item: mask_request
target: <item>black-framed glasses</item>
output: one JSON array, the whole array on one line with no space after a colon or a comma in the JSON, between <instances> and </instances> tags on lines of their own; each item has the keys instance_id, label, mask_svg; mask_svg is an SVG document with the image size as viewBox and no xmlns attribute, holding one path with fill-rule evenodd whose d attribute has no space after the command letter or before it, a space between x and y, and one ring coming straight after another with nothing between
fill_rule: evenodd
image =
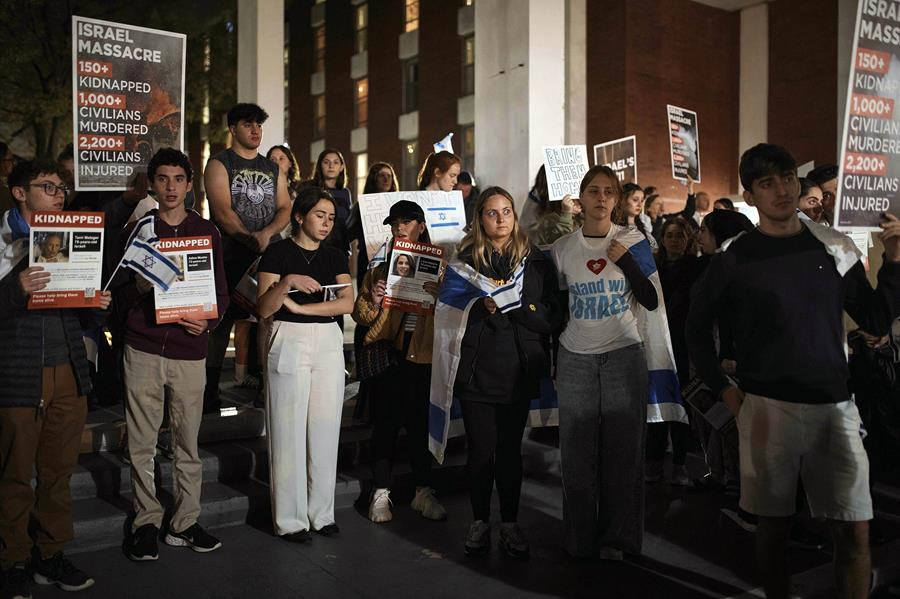
<instances>
[{"instance_id":1,"label":"black-framed glasses","mask_svg":"<svg viewBox=\"0 0 900 599\"><path fill-rule=\"evenodd\" d=\"M25 187L42 187L45 193L50 196L54 196L61 191L64 196L67 195L70 190L67 186L63 185L58 185L47 182L42 183L25 185Z\"/></svg>"}]
</instances>

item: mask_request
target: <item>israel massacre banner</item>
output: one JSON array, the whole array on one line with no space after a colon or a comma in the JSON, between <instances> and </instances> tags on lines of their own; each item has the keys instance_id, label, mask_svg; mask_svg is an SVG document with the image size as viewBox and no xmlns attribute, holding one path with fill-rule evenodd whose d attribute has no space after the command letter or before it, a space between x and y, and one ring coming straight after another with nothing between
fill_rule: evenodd
<instances>
[{"instance_id":1,"label":"israel massacre banner","mask_svg":"<svg viewBox=\"0 0 900 599\"><path fill-rule=\"evenodd\" d=\"M621 183L636 182L637 178L636 136L630 136L594 145L594 164L607 166L613 170Z\"/></svg>"},{"instance_id":2,"label":"israel massacre banner","mask_svg":"<svg viewBox=\"0 0 900 599\"><path fill-rule=\"evenodd\" d=\"M696 112L667 104L668 123L672 172L673 179L686 181L688 177L699 183L701 179L698 120Z\"/></svg>"},{"instance_id":3,"label":"israel massacre banner","mask_svg":"<svg viewBox=\"0 0 900 599\"><path fill-rule=\"evenodd\" d=\"M183 148L186 35L111 22L72 16L73 60L73 132L75 163L75 186L77 190L124 190L136 172L143 171L156 150L165 147Z\"/></svg>"},{"instance_id":4,"label":"israel massacre banner","mask_svg":"<svg viewBox=\"0 0 900 599\"><path fill-rule=\"evenodd\" d=\"M900 201L896 198L900 185L900 120L895 109L900 96L900 0L859 0L845 113L835 210L835 227L845 231L864 231L877 230L881 213L890 213L900 216Z\"/></svg>"}]
</instances>

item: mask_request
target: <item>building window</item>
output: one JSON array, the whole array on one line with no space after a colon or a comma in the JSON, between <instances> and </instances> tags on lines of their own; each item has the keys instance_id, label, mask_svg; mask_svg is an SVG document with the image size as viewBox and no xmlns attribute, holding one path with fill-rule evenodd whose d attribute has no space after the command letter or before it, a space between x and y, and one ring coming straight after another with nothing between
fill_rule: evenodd
<instances>
[{"instance_id":1,"label":"building window","mask_svg":"<svg viewBox=\"0 0 900 599\"><path fill-rule=\"evenodd\" d=\"M465 96L474 94L475 88L475 40L474 36L469 36L463 39L462 66L462 74L461 95Z\"/></svg>"},{"instance_id":2,"label":"building window","mask_svg":"<svg viewBox=\"0 0 900 599\"><path fill-rule=\"evenodd\" d=\"M355 10L355 53L360 53L367 50L368 9L366 2L357 6Z\"/></svg>"},{"instance_id":3,"label":"building window","mask_svg":"<svg viewBox=\"0 0 900 599\"><path fill-rule=\"evenodd\" d=\"M363 194L368 172L368 157L367 153L360 153L356 155L355 167L356 189L356 196L357 198Z\"/></svg>"},{"instance_id":4,"label":"building window","mask_svg":"<svg viewBox=\"0 0 900 599\"><path fill-rule=\"evenodd\" d=\"M317 73L324 72L325 68L326 39L325 36L325 26L323 25L314 29L314 72Z\"/></svg>"},{"instance_id":5,"label":"building window","mask_svg":"<svg viewBox=\"0 0 900 599\"><path fill-rule=\"evenodd\" d=\"M325 137L326 113L326 105L325 94L314 96L313 101L314 114L313 125L313 139L317 140Z\"/></svg>"},{"instance_id":6,"label":"building window","mask_svg":"<svg viewBox=\"0 0 900 599\"><path fill-rule=\"evenodd\" d=\"M418 64L417 59L412 59L405 62L403 66L403 104L402 102L403 113L408 113L417 110L418 105L417 101L418 75Z\"/></svg>"},{"instance_id":7,"label":"building window","mask_svg":"<svg viewBox=\"0 0 900 599\"><path fill-rule=\"evenodd\" d=\"M355 81L355 108L354 123L356 128L366 126L368 118L368 78L363 78Z\"/></svg>"},{"instance_id":8,"label":"building window","mask_svg":"<svg viewBox=\"0 0 900 599\"><path fill-rule=\"evenodd\" d=\"M405 31L408 32L419 29L419 0L405 0Z\"/></svg>"},{"instance_id":9,"label":"building window","mask_svg":"<svg viewBox=\"0 0 900 599\"><path fill-rule=\"evenodd\" d=\"M460 156L463 170L474 172L475 160L475 130L474 126L467 126L462 129L462 139L461 152Z\"/></svg>"},{"instance_id":10,"label":"building window","mask_svg":"<svg viewBox=\"0 0 900 599\"><path fill-rule=\"evenodd\" d=\"M402 182L403 190L417 190L417 179L419 167L418 146L418 142L414 141L404 142L402 161Z\"/></svg>"}]
</instances>

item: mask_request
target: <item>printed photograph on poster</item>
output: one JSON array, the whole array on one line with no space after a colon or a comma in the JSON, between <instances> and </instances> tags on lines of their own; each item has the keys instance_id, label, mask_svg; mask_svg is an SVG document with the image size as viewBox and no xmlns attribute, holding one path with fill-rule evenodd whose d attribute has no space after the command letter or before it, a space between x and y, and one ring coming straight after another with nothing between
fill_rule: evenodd
<instances>
[{"instance_id":1,"label":"printed photograph on poster","mask_svg":"<svg viewBox=\"0 0 900 599\"><path fill-rule=\"evenodd\" d=\"M215 282L215 275L212 239L209 235L200 237L186 237L164 238L159 241L157 250L173 260L180 267L182 274L170 287L168 291L163 291L154 286L155 311L157 324L178 322L184 317L198 320L211 319L218 317Z\"/></svg>"},{"instance_id":2,"label":"printed photograph on poster","mask_svg":"<svg viewBox=\"0 0 900 599\"><path fill-rule=\"evenodd\" d=\"M672 172L673 179L685 181L690 177L697 183L701 182L701 176L698 121L696 112L667 104L668 123Z\"/></svg>"},{"instance_id":3,"label":"printed photograph on poster","mask_svg":"<svg viewBox=\"0 0 900 599\"><path fill-rule=\"evenodd\" d=\"M849 57L850 69L841 145L837 193L834 209L834 226L841 231L879 231L880 215L885 212L900 217L900 120L897 109L900 98L900 38L897 34L897 2L859 1L851 53Z\"/></svg>"},{"instance_id":4,"label":"printed photograph on poster","mask_svg":"<svg viewBox=\"0 0 900 599\"><path fill-rule=\"evenodd\" d=\"M578 196L581 180L589 168L586 145L569 145L567 146L544 146L543 151L545 171L547 180L547 185L550 201L560 201L567 195Z\"/></svg>"},{"instance_id":5,"label":"printed photograph on poster","mask_svg":"<svg viewBox=\"0 0 900 599\"><path fill-rule=\"evenodd\" d=\"M637 182L636 136L633 135L615 140L594 145L594 165L605 165L613 170L621 183Z\"/></svg>"},{"instance_id":6,"label":"printed photograph on poster","mask_svg":"<svg viewBox=\"0 0 900 599\"><path fill-rule=\"evenodd\" d=\"M422 313L428 313L434 310L435 298L423 288L426 282L437 282L440 277L443 249L437 245L399 240L395 240L391 254L386 283L386 294L383 300L383 306L403 311Z\"/></svg>"},{"instance_id":7,"label":"printed photograph on poster","mask_svg":"<svg viewBox=\"0 0 900 599\"><path fill-rule=\"evenodd\" d=\"M466 224L465 211L461 191L455 190L450 192L436 191L416 191L367 194L361 195L359 201L360 215L368 258L370 262L391 237L390 226L382 224L394 203L403 200L415 202L423 209L431 242L448 250L463 238Z\"/></svg>"},{"instance_id":8,"label":"printed photograph on poster","mask_svg":"<svg viewBox=\"0 0 900 599\"><path fill-rule=\"evenodd\" d=\"M31 217L29 239L29 266L38 266L50 273L50 281L45 289L31 294L28 301L28 309L99 307L103 260L103 238L104 214L96 212L50 212L34 212Z\"/></svg>"},{"instance_id":9,"label":"printed photograph on poster","mask_svg":"<svg viewBox=\"0 0 900 599\"><path fill-rule=\"evenodd\" d=\"M75 189L81 191L124 190L136 173L145 171L148 161L159 148L170 147L183 149L184 127L184 91L186 35L76 16L72 17L72 91Z\"/></svg>"}]
</instances>

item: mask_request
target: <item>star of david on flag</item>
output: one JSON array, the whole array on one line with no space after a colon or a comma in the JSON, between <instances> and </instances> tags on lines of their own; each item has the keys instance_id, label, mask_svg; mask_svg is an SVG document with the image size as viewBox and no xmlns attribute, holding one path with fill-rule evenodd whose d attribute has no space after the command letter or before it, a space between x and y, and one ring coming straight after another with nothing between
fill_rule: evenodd
<instances>
[{"instance_id":1,"label":"star of david on flag","mask_svg":"<svg viewBox=\"0 0 900 599\"><path fill-rule=\"evenodd\" d=\"M168 291L173 282L183 274L178 265L169 258L157 250L155 246L159 240L155 233L154 221L155 215L148 215L139 220L130 236L122 259L116 268L125 267L137 272L162 291Z\"/></svg>"}]
</instances>

